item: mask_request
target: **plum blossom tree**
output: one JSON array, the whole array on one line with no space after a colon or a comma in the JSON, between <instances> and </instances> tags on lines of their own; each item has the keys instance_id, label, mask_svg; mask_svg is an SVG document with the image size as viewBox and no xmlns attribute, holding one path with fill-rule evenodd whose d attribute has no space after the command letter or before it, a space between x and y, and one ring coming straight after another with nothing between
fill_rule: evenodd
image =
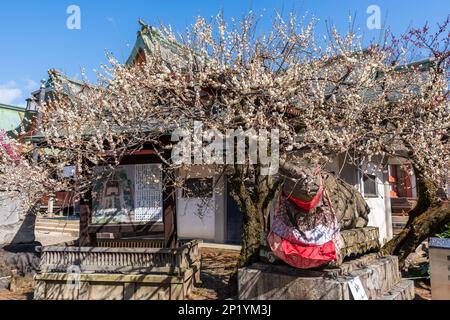
<instances>
[{"instance_id":1,"label":"plum blossom tree","mask_svg":"<svg viewBox=\"0 0 450 320\"><path fill-rule=\"evenodd\" d=\"M333 26L325 39L316 37L315 28L317 21L291 15L286 19L277 14L270 31L263 33L257 31L257 16L250 14L240 20L227 23L220 15L208 21L200 16L184 33L176 33L164 25L158 30L144 25L141 32L148 32L164 39L165 45L157 45L139 62L131 66L121 64L109 55L110 66L104 66L99 74L97 86L87 85L75 95L66 94L65 83L56 81L56 96L41 106L43 135L47 152L40 152L40 161L34 162L30 156L18 165L11 165L3 155L0 170L4 179L16 183L18 189L50 190L56 186L76 189L80 195L88 191L95 177L92 166L105 164L112 170L130 150L138 150L150 143L160 155L168 171L179 168L160 151L173 149L173 142L164 138L168 133L180 127L192 129L194 120L202 123L205 129L213 129L223 133L230 129L253 129L257 132L279 128L280 160L301 163L305 160L323 167L338 154L344 154L348 162L359 164L377 159L380 167L385 166L389 157L400 157L410 162L418 174L421 192L418 206L412 212L408 228L414 229L412 237L408 230L388 245L385 250L403 255L440 224L450 221L448 204L438 203L434 191L443 184L448 163L449 149L448 67L449 61L448 20L433 36L428 29L411 30L406 37L363 48L360 35L350 31L341 34ZM262 236L267 229L270 205L281 180L260 174L265 164L247 164L225 164L211 170L227 170L233 193L244 215L244 231L242 263L249 263L257 259ZM427 63L409 64L413 47L433 54ZM65 165L75 165L77 178L71 182L60 178L58 174ZM166 184L179 187L181 182L172 177ZM25 171L32 180L22 179Z\"/></svg>"}]
</instances>

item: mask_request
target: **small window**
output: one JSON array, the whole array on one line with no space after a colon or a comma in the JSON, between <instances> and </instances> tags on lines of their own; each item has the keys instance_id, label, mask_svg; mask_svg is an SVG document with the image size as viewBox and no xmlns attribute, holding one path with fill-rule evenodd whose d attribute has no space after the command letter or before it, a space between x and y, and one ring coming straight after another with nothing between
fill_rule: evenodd
<instances>
[{"instance_id":1,"label":"small window","mask_svg":"<svg viewBox=\"0 0 450 320\"><path fill-rule=\"evenodd\" d=\"M186 180L184 184L183 191L183 198L213 198L213 178L192 178Z\"/></svg>"},{"instance_id":2,"label":"small window","mask_svg":"<svg viewBox=\"0 0 450 320\"><path fill-rule=\"evenodd\" d=\"M364 173L363 178L364 196L367 197L376 197L378 196L377 189L376 177L375 175L365 174Z\"/></svg>"}]
</instances>

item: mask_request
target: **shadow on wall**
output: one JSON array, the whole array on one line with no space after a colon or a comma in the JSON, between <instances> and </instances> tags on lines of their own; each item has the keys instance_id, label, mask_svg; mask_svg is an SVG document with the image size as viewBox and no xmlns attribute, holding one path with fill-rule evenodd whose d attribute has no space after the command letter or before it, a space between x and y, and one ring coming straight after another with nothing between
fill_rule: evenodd
<instances>
[{"instance_id":1,"label":"shadow on wall","mask_svg":"<svg viewBox=\"0 0 450 320\"><path fill-rule=\"evenodd\" d=\"M32 244L35 242L35 231L36 217L35 210L30 210L23 219L18 222L20 226L18 230L10 243L11 245Z\"/></svg>"},{"instance_id":2,"label":"shadow on wall","mask_svg":"<svg viewBox=\"0 0 450 320\"><path fill-rule=\"evenodd\" d=\"M22 201L17 194L4 194L0 194L0 245L15 245L34 244L35 238L36 208L33 208L26 213L21 206Z\"/></svg>"},{"instance_id":3,"label":"shadow on wall","mask_svg":"<svg viewBox=\"0 0 450 320\"><path fill-rule=\"evenodd\" d=\"M17 193L11 194L0 193L0 278L3 278L6 289L11 284L8 279L19 277L25 277L34 275L39 265L40 260L38 255L35 251L36 246L41 244L35 242L35 237L34 230L36 218L35 209L25 212L21 205L20 197Z\"/></svg>"}]
</instances>

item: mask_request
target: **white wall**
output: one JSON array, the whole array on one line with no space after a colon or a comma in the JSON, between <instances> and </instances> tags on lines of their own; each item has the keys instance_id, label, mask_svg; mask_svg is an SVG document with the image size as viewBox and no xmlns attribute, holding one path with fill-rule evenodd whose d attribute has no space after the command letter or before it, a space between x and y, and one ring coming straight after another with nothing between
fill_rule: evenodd
<instances>
[{"instance_id":1,"label":"white wall","mask_svg":"<svg viewBox=\"0 0 450 320\"><path fill-rule=\"evenodd\" d=\"M389 193L389 188L387 184L386 174L372 163L366 164L367 173L376 177L377 197L364 195L363 188L362 174L360 174L360 190L371 210L369 217L369 226L379 227L380 239L381 244L386 243L392 236L392 227L390 205L388 207L387 201L390 202Z\"/></svg>"},{"instance_id":2,"label":"white wall","mask_svg":"<svg viewBox=\"0 0 450 320\"><path fill-rule=\"evenodd\" d=\"M180 190L177 194L177 218L178 236L181 238L196 238L219 243L224 243L226 240L226 199L224 191L224 180L218 175L214 175L215 173L211 167L205 166L193 166L188 169L180 170L179 175L184 178L195 177L215 177L214 202L214 212L201 219L193 212L186 212L185 205L180 197ZM390 187L387 181L387 174L370 164L368 167L368 173L376 176L377 188L377 197L365 197L371 211L369 215L369 226L379 227L380 241L382 244L392 238L392 221L390 205ZM343 157L337 157L333 162L328 165L326 169L337 174L341 171L341 178L361 192L363 191L362 177L358 172L357 168L351 165L346 165L341 169Z\"/></svg>"},{"instance_id":3,"label":"white wall","mask_svg":"<svg viewBox=\"0 0 450 320\"><path fill-rule=\"evenodd\" d=\"M335 172L338 176L340 172L340 178L356 188L364 197L370 209L369 220L369 226L378 227L380 235L380 242L383 244L392 238L392 220L390 204L390 186L387 177L388 177L387 172L384 172L371 163L366 166L367 173L376 176L377 192L377 197L364 196L362 175L354 165L346 164L343 166L345 156L338 156L326 168L327 170Z\"/></svg>"},{"instance_id":4,"label":"white wall","mask_svg":"<svg viewBox=\"0 0 450 320\"><path fill-rule=\"evenodd\" d=\"M206 166L193 166L179 171L179 176L185 179L191 178L214 177L214 194L211 202L197 201L194 199L186 199L182 198L182 190L177 190L177 230L179 238L192 238L221 243L225 242L225 205L224 182L222 177L216 174L212 167ZM199 216L198 210L202 210Z\"/></svg>"}]
</instances>

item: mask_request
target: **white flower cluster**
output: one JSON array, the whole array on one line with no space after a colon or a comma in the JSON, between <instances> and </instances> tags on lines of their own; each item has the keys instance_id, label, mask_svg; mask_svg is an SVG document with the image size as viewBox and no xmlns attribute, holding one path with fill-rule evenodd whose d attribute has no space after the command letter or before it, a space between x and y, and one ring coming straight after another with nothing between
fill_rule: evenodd
<instances>
[{"instance_id":1,"label":"white flower cluster","mask_svg":"<svg viewBox=\"0 0 450 320\"><path fill-rule=\"evenodd\" d=\"M174 165L162 154L172 146L166 134L180 127L191 127L194 121L202 121L204 128L224 132L228 129L280 130L281 157L287 156L323 164L336 155L346 153L348 160L358 162L375 158L406 157L417 168L437 181L441 181L449 159L448 131L449 127L447 68L422 67L399 68L408 51L393 60L393 50L387 46L372 46L363 50L359 35L349 32L342 35L332 27L326 40L315 38L316 20L308 22L293 15L286 20L277 15L270 32L259 35L255 15L250 15L229 25L219 16L209 22L200 17L183 35L177 35L169 28L152 29L162 40L146 53L145 60L132 66L119 64L114 58L109 57L111 65L102 67L98 86L87 86L74 95L68 95L61 84L57 85L57 97L42 106L42 131L44 138L38 161L25 157L15 166L2 155L0 167L2 185L27 192L36 187L40 192L64 188L74 189L73 182L60 179L57 172L66 165L76 165L76 189L81 193L87 189L92 178L92 165L108 164L113 168L128 153L150 145L158 151L167 168Z\"/></svg>"}]
</instances>

